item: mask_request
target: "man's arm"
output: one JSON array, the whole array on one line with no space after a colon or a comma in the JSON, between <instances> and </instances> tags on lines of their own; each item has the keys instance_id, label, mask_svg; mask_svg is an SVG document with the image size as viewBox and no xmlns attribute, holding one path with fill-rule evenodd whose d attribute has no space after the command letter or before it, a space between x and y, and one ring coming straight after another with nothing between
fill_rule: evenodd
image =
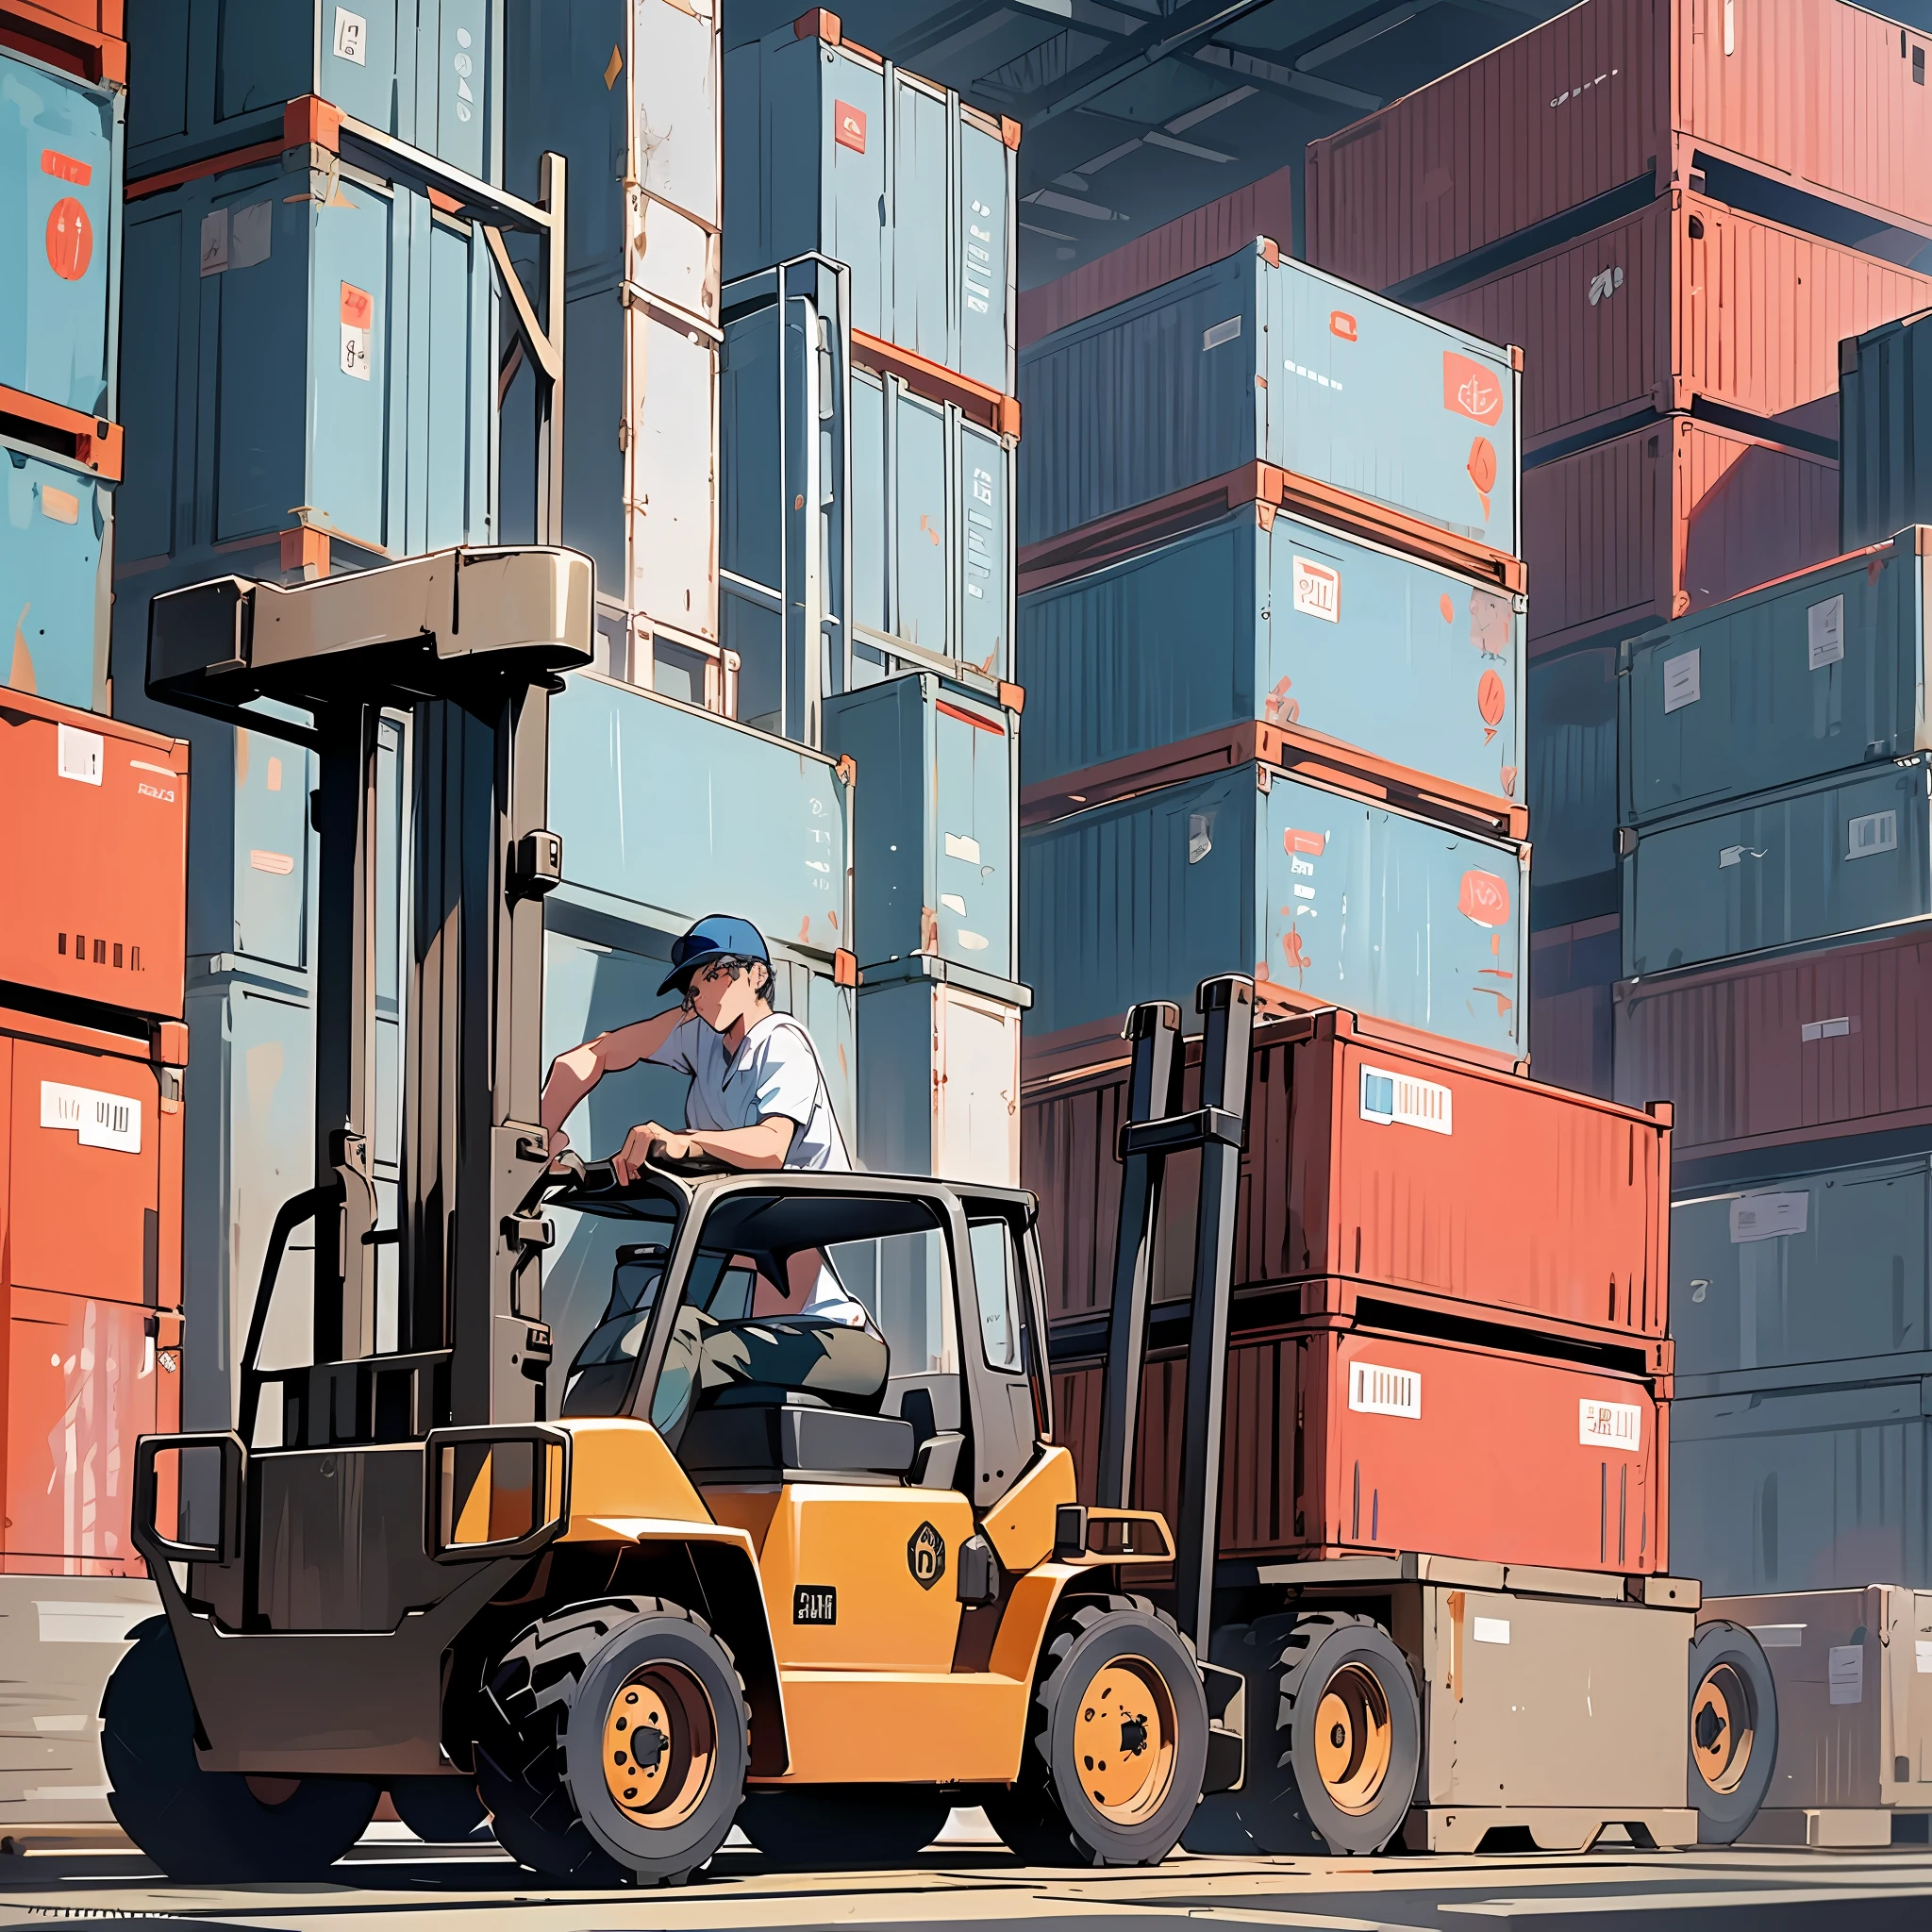
<instances>
[{"instance_id":1,"label":"man's arm","mask_svg":"<svg viewBox=\"0 0 1932 1932\"><path fill-rule=\"evenodd\" d=\"M687 1014L681 1005L596 1038L556 1057L545 1081L541 1100L541 1123L550 1140L553 1153L561 1150L563 1123L607 1073L623 1071L655 1056Z\"/></svg>"},{"instance_id":2,"label":"man's arm","mask_svg":"<svg viewBox=\"0 0 1932 1932\"><path fill-rule=\"evenodd\" d=\"M697 1154L710 1155L741 1171L782 1169L797 1124L784 1116L769 1115L751 1127L720 1130L701 1129L672 1130L654 1121L633 1126L612 1162L620 1183L628 1185L657 1149L667 1158L683 1159Z\"/></svg>"}]
</instances>

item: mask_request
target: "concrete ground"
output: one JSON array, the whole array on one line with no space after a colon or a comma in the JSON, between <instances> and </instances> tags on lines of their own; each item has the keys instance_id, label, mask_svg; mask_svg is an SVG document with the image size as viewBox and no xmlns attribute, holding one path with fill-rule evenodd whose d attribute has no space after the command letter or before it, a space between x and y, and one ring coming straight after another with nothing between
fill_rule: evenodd
<instances>
[{"instance_id":1,"label":"concrete ground","mask_svg":"<svg viewBox=\"0 0 1932 1932\"><path fill-rule=\"evenodd\" d=\"M1567 1932L1717 1926L1726 1932L1923 1932L1932 1924L1932 1851L1924 1847L1861 1852L1708 1850L1670 1854L1607 1847L1588 1856L1534 1855L1257 1861L1175 1857L1155 1871L1084 1873L1024 1868L963 1819L914 1867L890 1872L798 1876L774 1872L735 1836L702 1882L679 1890L584 1891L551 1888L490 1846L430 1849L397 1825L376 1825L326 1883L221 1889L172 1885L123 1842L34 1845L0 1857L0 1927L48 1927L63 1921L97 1921L123 1931L441 1932L514 1925L517 1932L763 1932L846 1924L876 1932L942 1924L991 1928L1057 1920L1083 1922L1081 1932L1162 1932L1187 1924L1377 1932L1432 1926L1449 1932L1503 1920Z\"/></svg>"}]
</instances>

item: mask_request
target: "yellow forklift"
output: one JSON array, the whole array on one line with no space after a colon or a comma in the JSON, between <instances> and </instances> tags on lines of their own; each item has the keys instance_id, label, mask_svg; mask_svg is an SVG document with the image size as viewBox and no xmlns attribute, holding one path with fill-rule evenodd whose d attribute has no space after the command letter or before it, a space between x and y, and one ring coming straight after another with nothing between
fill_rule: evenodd
<instances>
[{"instance_id":1,"label":"yellow forklift","mask_svg":"<svg viewBox=\"0 0 1932 1932\"><path fill-rule=\"evenodd\" d=\"M232 1882L319 1874L359 1837L385 1790L421 1836L458 1836L488 1815L503 1846L543 1874L575 1882L682 1881L708 1862L735 1823L786 1863L903 1861L933 1839L953 1805L983 1805L1010 1847L1031 1860L1108 1864L1158 1861L1177 1843L1203 1795L1241 1781L1240 1674L1201 1661L1206 1643L1125 1585L1176 1552L1158 1514L1078 1505L1072 1457L1055 1442L1033 1198L1021 1191L873 1174L648 1171L623 1188L606 1166L553 1172L539 1124L543 896L560 878L561 841L544 826L548 697L592 653L591 566L568 551L458 550L287 590L225 578L154 600L149 692L234 723L269 699L307 713L321 769L315 1183L278 1215L247 1339L236 1430L143 1439L135 1457L134 1530L166 1609L141 1629L105 1693L103 1743L116 1815L142 1849L176 1878ZM393 1213L381 1213L373 1174L378 723L401 717L408 726L407 976L400 1175ZM547 1403L552 1354L540 1287L557 1204L622 1221L608 1307ZM1211 1582L1214 1474L1195 1468L1194 1557L1180 1552L1180 1602L1204 1606ZM860 1326L799 1315L826 1271L866 1312ZM1240 997L1219 1022L1244 1075L1249 1006ZM263 1365L308 1301L304 1361ZM313 1224L313 1285L282 1267L302 1225ZM1208 1126L1238 1148L1239 1110Z\"/></svg>"}]
</instances>

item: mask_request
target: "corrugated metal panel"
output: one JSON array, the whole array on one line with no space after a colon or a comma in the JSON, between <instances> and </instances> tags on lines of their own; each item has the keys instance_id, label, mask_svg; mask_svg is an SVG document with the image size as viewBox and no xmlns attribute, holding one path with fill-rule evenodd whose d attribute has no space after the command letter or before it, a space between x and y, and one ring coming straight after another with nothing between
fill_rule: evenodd
<instances>
[{"instance_id":1,"label":"corrugated metal panel","mask_svg":"<svg viewBox=\"0 0 1932 1932\"><path fill-rule=\"evenodd\" d=\"M1740 1189L1698 1192L1676 1202L1671 1215L1671 1323L1677 1342L1676 1374L1682 1377L1925 1352L1932 1344L1932 1158L1923 1155L1901 1160L1797 1172Z\"/></svg>"},{"instance_id":2,"label":"corrugated metal panel","mask_svg":"<svg viewBox=\"0 0 1932 1932\"><path fill-rule=\"evenodd\" d=\"M1215 973L1250 973L1286 1005L1336 1004L1509 1058L1521 1057L1526 868L1516 846L1446 831L1425 820L1245 764L1222 777L1167 788L1027 831L1021 840L1022 977L1037 990L1028 1043L1043 1050L1084 1030L1100 1039L1136 1001L1172 999L1190 1011L1196 984Z\"/></svg>"},{"instance_id":3,"label":"corrugated metal panel","mask_svg":"<svg viewBox=\"0 0 1932 1932\"><path fill-rule=\"evenodd\" d=\"M224 5L222 0L150 0L128 8L127 26L138 84L130 92L130 160L136 175L280 138L285 103L310 94L474 177L500 180L503 0L400 0L357 11L322 0L266 7Z\"/></svg>"},{"instance_id":4,"label":"corrugated metal panel","mask_svg":"<svg viewBox=\"0 0 1932 1932\"><path fill-rule=\"evenodd\" d=\"M1249 719L1292 726L1483 792L1521 796L1523 603L1402 555L1257 506L1115 566L1029 594L1023 602L1019 675L1035 712L1022 743L1027 786Z\"/></svg>"},{"instance_id":5,"label":"corrugated metal panel","mask_svg":"<svg viewBox=\"0 0 1932 1932\"><path fill-rule=\"evenodd\" d=\"M1911 1587L1932 1584L1927 1487L1932 1446L1920 1379L1857 1388L1795 1391L1681 1400L1673 1405L1671 1497L1677 1565L1702 1579L1708 1593L1758 1592L1785 1587L1861 1587L1876 1575Z\"/></svg>"},{"instance_id":6,"label":"corrugated metal panel","mask_svg":"<svg viewBox=\"0 0 1932 1932\"><path fill-rule=\"evenodd\" d=\"M1600 645L1539 659L1526 674L1529 765L1526 789L1534 838L1534 883L1540 890L1569 884L1612 872L1617 814L1617 652L1613 645Z\"/></svg>"},{"instance_id":7,"label":"corrugated metal panel","mask_svg":"<svg viewBox=\"0 0 1932 1932\"><path fill-rule=\"evenodd\" d=\"M1932 338L1923 321L1880 328L1861 339L1840 381L1842 474L1840 538L1844 548L1885 541L1896 531L1932 516L1932 460L1922 461L1922 448L1932 458L1932 382L1921 375L1925 357L1932 349Z\"/></svg>"},{"instance_id":8,"label":"corrugated metal panel","mask_svg":"<svg viewBox=\"0 0 1932 1932\"><path fill-rule=\"evenodd\" d=\"M1534 588L1529 615L1531 647L1546 649L1615 628L1626 636L1827 558L1836 553L1838 471L1830 459L1680 415L1539 465L1524 494L1524 548Z\"/></svg>"},{"instance_id":9,"label":"corrugated metal panel","mask_svg":"<svg viewBox=\"0 0 1932 1932\"><path fill-rule=\"evenodd\" d=\"M1607 1099L1614 1090L1613 1034L1613 990L1621 969L1620 920L1614 913L1533 932L1530 942L1529 1000L1530 1065L1537 1079Z\"/></svg>"},{"instance_id":10,"label":"corrugated metal panel","mask_svg":"<svg viewBox=\"0 0 1932 1932\"><path fill-rule=\"evenodd\" d=\"M1371 287L1387 288L1641 181L1683 185L1703 152L1810 193L1913 227L1932 225L1932 108L1907 53L1926 42L1840 0L1591 0L1308 149L1306 204L1308 258Z\"/></svg>"},{"instance_id":11,"label":"corrugated metal panel","mask_svg":"<svg viewBox=\"0 0 1932 1932\"><path fill-rule=\"evenodd\" d=\"M1013 392L1015 157L999 124L959 103L959 97L848 45L798 35L789 26L727 52L724 64L726 118L730 125L724 169L724 274L735 277L814 250L851 266L854 325L1006 394Z\"/></svg>"},{"instance_id":12,"label":"corrugated metal panel","mask_svg":"<svg viewBox=\"0 0 1932 1932\"><path fill-rule=\"evenodd\" d=\"M8 218L0 287L0 385L98 418L115 415L122 227L122 150L125 92L92 86L8 51L0 54L0 176Z\"/></svg>"},{"instance_id":13,"label":"corrugated metal panel","mask_svg":"<svg viewBox=\"0 0 1932 1932\"><path fill-rule=\"evenodd\" d=\"M893 679L825 701L825 750L854 760L859 778L854 791L854 926L846 941L863 968L925 955L1010 981L1015 973L1016 722L1008 712L974 699L929 674Z\"/></svg>"},{"instance_id":14,"label":"corrugated metal panel","mask_svg":"<svg viewBox=\"0 0 1932 1932\"><path fill-rule=\"evenodd\" d=\"M1620 985L1617 990L1616 1090L1626 1105L1665 1098L1675 1106L1675 1146L1679 1159L1932 1122L1932 944L1914 930L1873 943L1751 964L1735 964L1651 984Z\"/></svg>"},{"instance_id":15,"label":"corrugated metal panel","mask_svg":"<svg viewBox=\"0 0 1932 1932\"><path fill-rule=\"evenodd\" d=\"M1259 459L1351 491L1506 553L1517 550L1518 380L1507 352L1256 245L1031 345L1022 362L1022 545L1036 543Z\"/></svg>"},{"instance_id":16,"label":"corrugated metal panel","mask_svg":"<svg viewBox=\"0 0 1932 1932\"><path fill-rule=\"evenodd\" d=\"M1646 407L1661 412L1688 409L1693 395L1766 419L1779 418L1836 390L1840 340L1932 302L1932 278L1675 189L1642 209L1475 284L1422 302L1429 313L1487 339L1524 347L1523 429L1525 444L1606 425Z\"/></svg>"},{"instance_id":17,"label":"corrugated metal panel","mask_svg":"<svg viewBox=\"0 0 1932 1932\"><path fill-rule=\"evenodd\" d=\"M1293 226L1293 169L1286 167L1169 221L1054 280L1021 291L1019 298L1019 338L1023 347L1101 310L1215 262L1262 236L1274 241L1283 253L1291 249Z\"/></svg>"},{"instance_id":18,"label":"corrugated metal panel","mask_svg":"<svg viewBox=\"0 0 1932 1932\"><path fill-rule=\"evenodd\" d=\"M115 487L87 469L61 461L25 444L0 439L0 477L6 482L6 515L0 519L0 608L14 617L10 640L0 632L0 656L8 666L0 681L17 692L34 693L75 708L105 708Z\"/></svg>"},{"instance_id":19,"label":"corrugated metal panel","mask_svg":"<svg viewBox=\"0 0 1932 1932\"><path fill-rule=\"evenodd\" d=\"M1884 763L1867 773L1772 793L1736 808L1677 818L1637 830L1634 850L1621 861L1624 968L1627 976L1706 963L1774 948L1849 937L1932 915L1932 774L1922 756L1907 766Z\"/></svg>"},{"instance_id":20,"label":"corrugated metal panel","mask_svg":"<svg viewBox=\"0 0 1932 1932\"><path fill-rule=\"evenodd\" d=\"M1625 643L1620 699L1622 721L1621 815L1625 823L1642 824L1695 807L1858 767L1932 746L1926 713L1925 569L1913 530L1890 544L1802 574Z\"/></svg>"}]
</instances>

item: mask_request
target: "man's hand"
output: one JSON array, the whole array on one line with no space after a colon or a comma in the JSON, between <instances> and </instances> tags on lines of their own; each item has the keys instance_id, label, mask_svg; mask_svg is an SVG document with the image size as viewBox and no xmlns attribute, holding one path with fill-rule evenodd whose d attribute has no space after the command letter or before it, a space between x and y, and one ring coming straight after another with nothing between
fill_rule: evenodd
<instances>
[{"instance_id":1,"label":"man's hand","mask_svg":"<svg viewBox=\"0 0 1932 1932\"><path fill-rule=\"evenodd\" d=\"M557 1171L560 1157L570 1148L569 1135L559 1126L549 1131L546 1136L546 1146L553 1172Z\"/></svg>"},{"instance_id":2,"label":"man's hand","mask_svg":"<svg viewBox=\"0 0 1932 1932\"><path fill-rule=\"evenodd\" d=\"M653 1121L638 1124L629 1131L622 1146L612 1158L612 1166L620 1185L630 1185L655 1154L673 1159L690 1158L696 1150L688 1135L673 1131Z\"/></svg>"}]
</instances>

